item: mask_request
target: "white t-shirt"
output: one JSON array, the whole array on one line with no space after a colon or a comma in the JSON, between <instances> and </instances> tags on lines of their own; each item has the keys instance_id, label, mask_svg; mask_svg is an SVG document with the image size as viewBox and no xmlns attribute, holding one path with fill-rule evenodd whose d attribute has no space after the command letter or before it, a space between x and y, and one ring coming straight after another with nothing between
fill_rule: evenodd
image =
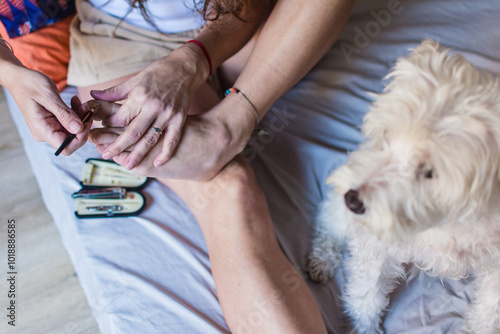
<instances>
[{"instance_id":1,"label":"white t-shirt","mask_svg":"<svg viewBox=\"0 0 500 334\"><path fill-rule=\"evenodd\" d=\"M156 24L159 31L166 33L175 33L187 31L199 28L203 26L204 22L200 14L194 8L194 4L193 0L147 0L144 5L148 10L150 19ZM157 29L147 22L142 15L139 8L135 8L128 13L130 9L130 4L124 0L89 0L94 7L112 16L119 18L124 18L125 22L138 27L155 31Z\"/></svg>"}]
</instances>

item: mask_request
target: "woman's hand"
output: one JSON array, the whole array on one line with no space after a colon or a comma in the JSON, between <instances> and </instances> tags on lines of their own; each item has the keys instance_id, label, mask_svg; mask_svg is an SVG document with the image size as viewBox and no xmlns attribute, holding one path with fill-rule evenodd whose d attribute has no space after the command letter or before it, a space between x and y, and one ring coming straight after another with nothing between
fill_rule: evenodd
<instances>
[{"instance_id":1,"label":"woman's hand","mask_svg":"<svg viewBox=\"0 0 500 334\"><path fill-rule=\"evenodd\" d=\"M256 120L250 110L237 110L246 107L244 102L236 98L226 98L210 111L199 115L188 116L183 129L182 138L175 153L167 163L160 167L154 168L155 158L163 148L160 142L154 145L141 162L132 170L138 174L152 177L197 180L208 180L212 178L235 156L243 150L251 134ZM122 134L128 129L125 128L99 128L91 130L89 140L96 144L98 150L102 153ZM105 118L119 110L119 105L100 101L100 112L96 119ZM113 160L122 165L126 162L128 157L135 148L133 146L113 157Z\"/></svg>"},{"instance_id":2,"label":"woman's hand","mask_svg":"<svg viewBox=\"0 0 500 334\"><path fill-rule=\"evenodd\" d=\"M103 126L117 128L126 128L116 140L106 148L103 154L103 158L108 159L119 155L133 145L133 149L121 163L129 170L138 165L150 150L155 147L155 155L150 163L156 167L161 166L171 158L181 138L182 130L196 90L205 81L209 74L208 63L198 46L186 44L165 57L157 61L136 76L123 83L103 91L91 91L92 96L96 99L115 102L125 100L119 110L103 121ZM161 137L161 148L156 145Z\"/></svg>"},{"instance_id":3,"label":"woman's hand","mask_svg":"<svg viewBox=\"0 0 500 334\"><path fill-rule=\"evenodd\" d=\"M2 74L3 78L2 83L7 90L11 93L25 120L35 140L49 143L54 148L59 147L69 133L77 134L76 139L64 150L63 154L69 155L85 143L90 126L85 127L76 112L71 109L63 102L57 89L53 81L43 74L20 65L11 65Z\"/></svg>"}]
</instances>

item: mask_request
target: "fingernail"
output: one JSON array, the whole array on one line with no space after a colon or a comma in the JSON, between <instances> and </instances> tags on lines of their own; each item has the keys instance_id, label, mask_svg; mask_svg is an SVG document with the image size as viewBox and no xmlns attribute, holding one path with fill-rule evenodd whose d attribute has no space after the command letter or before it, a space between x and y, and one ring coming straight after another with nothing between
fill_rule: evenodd
<instances>
[{"instance_id":1,"label":"fingernail","mask_svg":"<svg viewBox=\"0 0 500 334\"><path fill-rule=\"evenodd\" d=\"M155 161L154 164L155 169L156 168L161 166L162 164L162 162L160 161Z\"/></svg>"},{"instance_id":2,"label":"fingernail","mask_svg":"<svg viewBox=\"0 0 500 334\"><path fill-rule=\"evenodd\" d=\"M103 158L103 159L107 160L111 158L112 156L113 155L109 152L104 152L102 156Z\"/></svg>"},{"instance_id":3,"label":"fingernail","mask_svg":"<svg viewBox=\"0 0 500 334\"><path fill-rule=\"evenodd\" d=\"M79 133L81 130L83 126L83 124L82 123L76 120L75 120L70 123L70 131L73 133Z\"/></svg>"},{"instance_id":4,"label":"fingernail","mask_svg":"<svg viewBox=\"0 0 500 334\"><path fill-rule=\"evenodd\" d=\"M130 170L134 168L134 166L133 162L128 162L125 167L127 170Z\"/></svg>"}]
</instances>

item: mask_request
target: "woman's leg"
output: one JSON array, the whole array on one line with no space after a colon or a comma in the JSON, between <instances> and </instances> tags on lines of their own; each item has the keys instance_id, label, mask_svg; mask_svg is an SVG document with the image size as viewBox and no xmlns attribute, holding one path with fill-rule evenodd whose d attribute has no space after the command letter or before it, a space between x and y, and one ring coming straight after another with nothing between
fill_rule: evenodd
<instances>
[{"instance_id":1,"label":"woman's leg","mask_svg":"<svg viewBox=\"0 0 500 334\"><path fill-rule=\"evenodd\" d=\"M215 178L208 182L161 180L179 195L191 209L200 225L206 240L218 297L227 323L233 333L326 333L326 328L316 303L305 282L284 255L280 248L275 236L265 197L256 182L252 169L244 158L238 156L221 171Z\"/></svg>"}]
</instances>

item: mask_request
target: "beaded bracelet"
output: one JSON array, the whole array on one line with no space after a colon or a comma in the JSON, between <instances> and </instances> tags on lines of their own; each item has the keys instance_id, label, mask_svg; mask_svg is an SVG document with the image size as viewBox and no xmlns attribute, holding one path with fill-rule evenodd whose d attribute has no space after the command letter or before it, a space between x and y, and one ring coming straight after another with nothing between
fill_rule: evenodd
<instances>
[{"instance_id":1,"label":"beaded bracelet","mask_svg":"<svg viewBox=\"0 0 500 334\"><path fill-rule=\"evenodd\" d=\"M209 77L212 73L212 62L210 56L208 52L202 43L196 40L189 40L184 44L193 43L199 46L206 58L209 64Z\"/></svg>"},{"instance_id":2,"label":"beaded bracelet","mask_svg":"<svg viewBox=\"0 0 500 334\"><path fill-rule=\"evenodd\" d=\"M256 129L259 121L259 116L255 107L252 102L248 99L246 95L238 89L234 87L227 89L226 93L225 91L225 96L232 92L241 95L251 107L255 117L255 127Z\"/></svg>"},{"instance_id":3,"label":"beaded bracelet","mask_svg":"<svg viewBox=\"0 0 500 334\"><path fill-rule=\"evenodd\" d=\"M13 47L11 45L8 41L0 37L0 41L1 41L5 42L7 46L8 46L12 53L14 53Z\"/></svg>"}]
</instances>

